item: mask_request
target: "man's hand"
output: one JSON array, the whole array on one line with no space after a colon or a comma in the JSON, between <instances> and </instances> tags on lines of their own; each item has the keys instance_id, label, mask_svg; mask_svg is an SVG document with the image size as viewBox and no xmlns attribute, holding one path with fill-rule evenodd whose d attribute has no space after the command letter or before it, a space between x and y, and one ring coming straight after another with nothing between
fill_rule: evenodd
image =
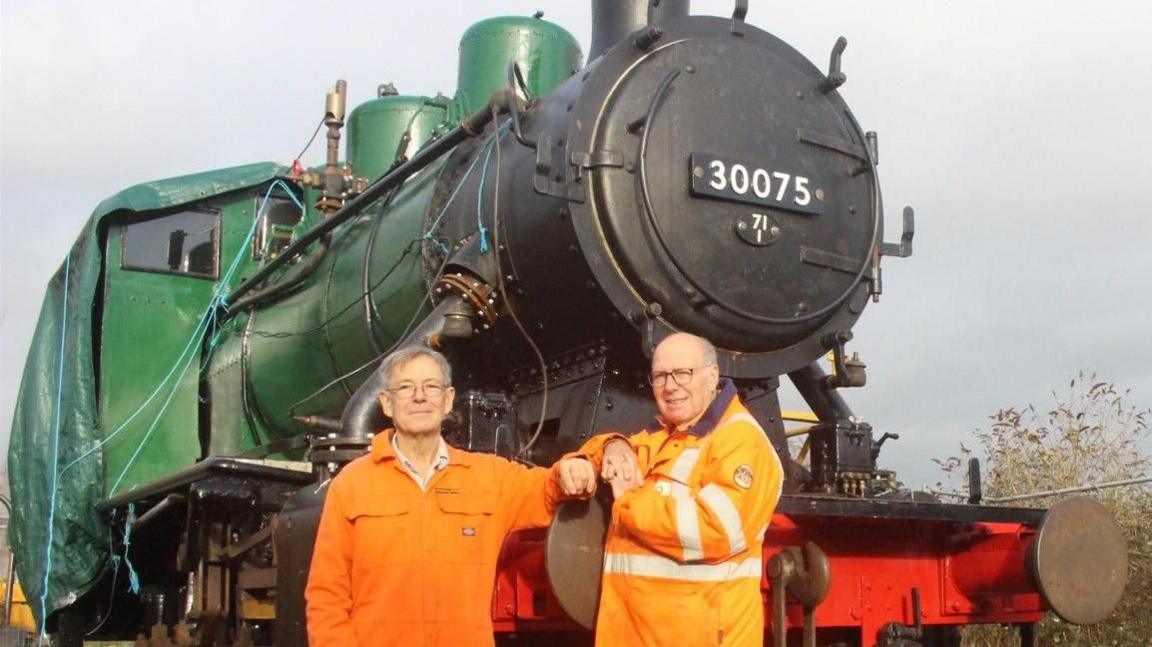
<instances>
[{"instance_id":1,"label":"man's hand","mask_svg":"<svg viewBox=\"0 0 1152 647\"><path fill-rule=\"evenodd\" d=\"M617 439L608 442L604 447L601 476L606 481L611 482L619 478L629 482L639 478L639 465L634 451L627 441Z\"/></svg>"},{"instance_id":2,"label":"man's hand","mask_svg":"<svg viewBox=\"0 0 1152 647\"><path fill-rule=\"evenodd\" d=\"M560 487L563 494L567 496L585 498L594 494L597 486L595 470L588 460L581 458L570 458L560 461L556 466L556 471L558 475Z\"/></svg>"},{"instance_id":3,"label":"man's hand","mask_svg":"<svg viewBox=\"0 0 1152 647\"><path fill-rule=\"evenodd\" d=\"M604 457L602 463L601 477L610 484L614 497L618 497L629 490L640 487L643 481L636 455L629 443L620 439L608 442L604 448Z\"/></svg>"},{"instance_id":4,"label":"man's hand","mask_svg":"<svg viewBox=\"0 0 1152 647\"><path fill-rule=\"evenodd\" d=\"M625 479L621 477L617 477L609 482L611 487L614 499L618 498L623 494L633 489L637 489L642 485L642 481L638 477L630 479Z\"/></svg>"}]
</instances>

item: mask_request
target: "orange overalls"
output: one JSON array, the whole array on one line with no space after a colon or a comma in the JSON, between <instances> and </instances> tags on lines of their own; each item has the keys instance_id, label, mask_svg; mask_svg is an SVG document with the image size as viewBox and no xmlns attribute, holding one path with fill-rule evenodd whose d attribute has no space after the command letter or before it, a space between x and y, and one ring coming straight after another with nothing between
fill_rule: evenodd
<instances>
[{"instance_id":1,"label":"orange overalls","mask_svg":"<svg viewBox=\"0 0 1152 647\"><path fill-rule=\"evenodd\" d=\"M359 646L458 647L494 645L491 609L497 557L509 530L547 525L561 493L550 469L525 467L495 456L450 449L448 466L434 473L424 492L399 463L387 431L375 436L370 454L353 461L331 481L321 519L306 591L309 642L312 647Z\"/></svg>"},{"instance_id":2,"label":"orange overalls","mask_svg":"<svg viewBox=\"0 0 1152 647\"><path fill-rule=\"evenodd\" d=\"M763 604L760 587L762 572L762 541L782 489L783 468L764 431L741 403L730 380L722 380L723 388L699 422L690 431L675 433L666 427L651 432L645 431L626 438L637 453L644 484L615 500L606 540L602 589L596 627L596 647L739 645L761 647L764 634ZM580 451L599 469L605 441L621 436L605 435L591 438Z\"/></svg>"}]
</instances>

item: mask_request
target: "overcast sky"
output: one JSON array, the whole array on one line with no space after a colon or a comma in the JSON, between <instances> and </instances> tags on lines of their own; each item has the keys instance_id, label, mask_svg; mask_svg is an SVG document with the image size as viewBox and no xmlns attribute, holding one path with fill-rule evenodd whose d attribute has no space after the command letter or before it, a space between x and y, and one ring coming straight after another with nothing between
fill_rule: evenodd
<instances>
[{"instance_id":1,"label":"overcast sky","mask_svg":"<svg viewBox=\"0 0 1152 647\"><path fill-rule=\"evenodd\" d=\"M1145 2L998 1L752 2L747 21L780 36L823 68L836 36L847 36L844 95L864 128L880 132L881 177L889 217L887 240L897 240L900 207L909 203L918 210L914 257L885 260L885 297L865 311L852 346L869 363L869 386L845 394L851 405L879 431L900 432L902 440L887 444L881 460L916 487L939 478L929 458L945 456L1001 406L1049 403L1081 369L1132 389L1131 404L1152 405L1152 290L1152 209L1149 197L1152 174L1152 5ZM503 14L529 15L538 8L588 46L590 3L583 0L343 3L339 10L300 1L107 2L0 0L0 434L5 447L17 386L46 284L99 200L139 182L258 161L290 162L311 133L323 109L324 91L339 77L349 81L350 107L373 96L378 83L392 81L403 94L454 93L458 37L476 20ZM693 13L727 15L732 2L694 0ZM323 145L316 145L305 161L321 161Z\"/></svg>"}]
</instances>

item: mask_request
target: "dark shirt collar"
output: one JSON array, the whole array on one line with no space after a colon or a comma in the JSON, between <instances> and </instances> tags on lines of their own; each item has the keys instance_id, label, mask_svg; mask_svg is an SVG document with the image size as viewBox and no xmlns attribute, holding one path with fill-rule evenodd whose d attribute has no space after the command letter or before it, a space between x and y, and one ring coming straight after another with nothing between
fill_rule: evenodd
<instances>
[{"instance_id":1,"label":"dark shirt collar","mask_svg":"<svg viewBox=\"0 0 1152 647\"><path fill-rule=\"evenodd\" d=\"M728 378L720 378L718 385L719 389L715 397L699 420L685 431L699 437L703 437L712 432L719 423L732 401L738 395L733 382ZM667 427L670 432L674 432L674 427L667 424L663 419L658 419L663 426Z\"/></svg>"}]
</instances>

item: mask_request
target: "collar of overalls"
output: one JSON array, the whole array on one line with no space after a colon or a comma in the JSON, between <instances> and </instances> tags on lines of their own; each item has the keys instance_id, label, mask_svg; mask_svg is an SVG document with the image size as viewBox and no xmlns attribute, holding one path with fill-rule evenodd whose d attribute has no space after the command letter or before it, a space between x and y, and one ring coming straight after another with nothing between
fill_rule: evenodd
<instances>
[{"instance_id":1,"label":"collar of overalls","mask_svg":"<svg viewBox=\"0 0 1152 647\"><path fill-rule=\"evenodd\" d=\"M730 378L721 378L718 384L718 392L702 416L695 424L685 431L698 437L705 436L712 432L719 423L732 401L738 395L735 386ZM660 419L660 423L672 432L672 427Z\"/></svg>"},{"instance_id":2,"label":"collar of overalls","mask_svg":"<svg viewBox=\"0 0 1152 647\"><path fill-rule=\"evenodd\" d=\"M397 432L390 428L380 432L373 438L370 453L373 461L378 463L387 460L397 460L397 456L391 438ZM446 443L449 460L449 465L458 465L470 468L473 462L472 457L468 454Z\"/></svg>"}]
</instances>

